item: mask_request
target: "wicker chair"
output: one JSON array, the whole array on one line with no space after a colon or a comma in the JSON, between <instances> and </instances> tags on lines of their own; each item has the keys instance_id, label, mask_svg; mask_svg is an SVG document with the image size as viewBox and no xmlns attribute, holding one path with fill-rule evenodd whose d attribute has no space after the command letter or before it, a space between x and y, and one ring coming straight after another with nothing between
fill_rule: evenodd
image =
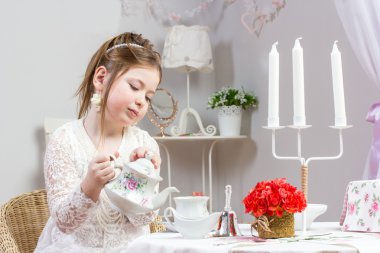
<instances>
[{"instance_id":1,"label":"wicker chair","mask_svg":"<svg viewBox=\"0 0 380 253\"><path fill-rule=\"evenodd\" d=\"M36 246L39 237L49 217L49 213L47 205L46 191L43 189L27 193L22 194L12 199L3 205L0 210L0 252L9 253L26 253L33 252Z\"/></svg>"},{"instance_id":2,"label":"wicker chair","mask_svg":"<svg viewBox=\"0 0 380 253\"><path fill-rule=\"evenodd\" d=\"M46 192L45 188L40 190L36 190L32 192L22 194L12 199L3 205L0 209L0 253L26 253L33 252L36 246L39 237L49 217L49 212L47 202ZM151 233L165 231L166 227L162 224L162 220L160 216L157 216L155 220L150 225L150 229Z\"/></svg>"}]
</instances>

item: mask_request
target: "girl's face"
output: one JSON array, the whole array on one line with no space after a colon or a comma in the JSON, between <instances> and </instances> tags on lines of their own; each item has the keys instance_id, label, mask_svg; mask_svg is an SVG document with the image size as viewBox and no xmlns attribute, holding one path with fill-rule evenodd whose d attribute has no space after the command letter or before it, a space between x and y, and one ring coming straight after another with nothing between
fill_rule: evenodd
<instances>
[{"instance_id":1,"label":"girl's face","mask_svg":"<svg viewBox=\"0 0 380 253\"><path fill-rule=\"evenodd\" d=\"M159 73L157 69L153 68L134 67L130 69L124 74L118 77L111 88L108 99L106 111L113 123L119 124L124 127L135 123L142 119L146 113L151 99L153 97L159 83Z\"/></svg>"}]
</instances>

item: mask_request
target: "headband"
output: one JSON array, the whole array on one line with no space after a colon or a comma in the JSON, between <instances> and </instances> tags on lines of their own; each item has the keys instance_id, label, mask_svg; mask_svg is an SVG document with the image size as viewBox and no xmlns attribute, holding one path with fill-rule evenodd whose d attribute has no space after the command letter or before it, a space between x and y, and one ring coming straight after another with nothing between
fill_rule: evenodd
<instances>
[{"instance_id":1,"label":"headband","mask_svg":"<svg viewBox=\"0 0 380 253\"><path fill-rule=\"evenodd\" d=\"M123 44L118 44L113 46L106 50L106 53L108 53L114 49L120 48L123 47L131 47L144 48L143 46L133 43L121 43Z\"/></svg>"}]
</instances>

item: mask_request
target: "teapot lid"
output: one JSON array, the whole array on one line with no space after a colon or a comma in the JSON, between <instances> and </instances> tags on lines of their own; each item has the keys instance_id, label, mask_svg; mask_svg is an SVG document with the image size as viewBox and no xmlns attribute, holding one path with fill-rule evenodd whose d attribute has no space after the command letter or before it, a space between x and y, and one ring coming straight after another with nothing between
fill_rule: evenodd
<instances>
[{"instance_id":1,"label":"teapot lid","mask_svg":"<svg viewBox=\"0 0 380 253\"><path fill-rule=\"evenodd\" d=\"M150 179L158 181L162 181L163 180L160 176L155 173L155 169L153 164L150 159L144 158L140 158L135 161L127 164L129 168L133 169L134 171Z\"/></svg>"}]
</instances>

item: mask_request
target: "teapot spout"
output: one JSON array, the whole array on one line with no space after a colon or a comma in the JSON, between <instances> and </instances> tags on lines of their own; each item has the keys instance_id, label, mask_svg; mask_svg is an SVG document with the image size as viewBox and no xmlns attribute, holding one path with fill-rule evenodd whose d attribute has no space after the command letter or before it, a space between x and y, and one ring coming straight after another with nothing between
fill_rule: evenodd
<instances>
[{"instance_id":1,"label":"teapot spout","mask_svg":"<svg viewBox=\"0 0 380 253\"><path fill-rule=\"evenodd\" d=\"M152 209L155 210L163 206L167 199L170 193L177 192L177 193L180 192L176 187L167 187L152 199Z\"/></svg>"}]
</instances>

